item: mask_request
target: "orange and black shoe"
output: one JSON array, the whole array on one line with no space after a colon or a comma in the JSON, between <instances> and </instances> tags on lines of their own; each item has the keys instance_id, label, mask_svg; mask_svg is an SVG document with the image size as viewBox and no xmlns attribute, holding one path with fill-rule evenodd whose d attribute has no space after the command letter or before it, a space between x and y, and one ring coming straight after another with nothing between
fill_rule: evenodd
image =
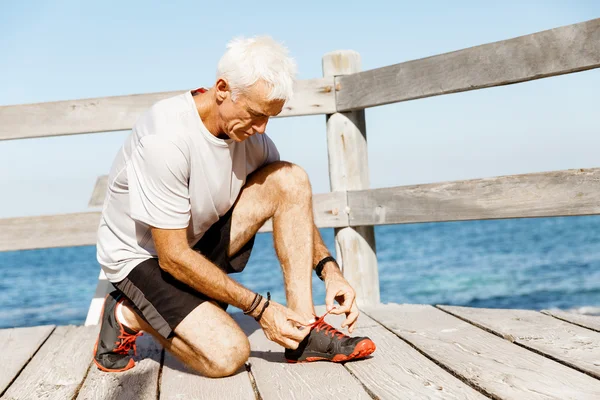
<instances>
[{"instance_id":1,"label":"orange and black shoe","mask_svg":"<svg viewBox=\"0 0 600 400\"><path fill-rule=\"evenodd\" d=\"M101 326L99 335L94 350L94 361L100 370L107 372L118 372L125 371L134 367L135 363L132 357L129 353L132 348L135 355L136 349L135 341L143 332L136 332L118 322L115 312L117 304L121 303L124 299L123 295L115 291L106 296L101 318Z\"/></svg>"},{"instance_id":2,"label":"orange and black shoe","mask_svg":"<svg viewBox=\"0 0 600 400\"><path fill-rule=\"evenodd\" d=\"M375 344L367 337L350 337L339 331L324 321L325 315L322 315L311 327L311 331L307 337L302 341L296 350L289 349L285 349L284 355L286 360L291 363L316 361L325 360L335 362L343 362L363 358L373 353L376 348Z\"/></svg>"}]
</instances>

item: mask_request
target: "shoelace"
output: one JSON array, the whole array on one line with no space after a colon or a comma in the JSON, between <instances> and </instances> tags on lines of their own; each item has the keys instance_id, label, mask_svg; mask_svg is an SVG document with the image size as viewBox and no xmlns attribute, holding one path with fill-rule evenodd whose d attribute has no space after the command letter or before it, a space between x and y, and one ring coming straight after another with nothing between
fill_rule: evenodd
<instances>
[{"instance_id":1,"label":"shoelace","mask_svg":"<svg viewBox=\"0 0 600 400\"><path fill-rule=\"evenodd\" d=\"M119 341L115 342L116 347L113 351L119 354L127 354L133 347L134 355L137 355L137 348L135 343L137 338L142 335L141 331L135 334L130 334L126 332L122 327L121 330L121 335L118 336Z\"/></svg>"},{"instance_id":2,"label":"shoelace","mask_svg":"<svg viewBox=\"0 0 600 400\"><path fill-rule=\"evenodd\" d=\"M320 317L311 325L311 329L315 329L317 331L324 330L326 335L330 334L334 339L337 335L340 339L348 336L346 335L324 321L325 317L333 310L330 310Z\"/></svg>"}]
</instances>

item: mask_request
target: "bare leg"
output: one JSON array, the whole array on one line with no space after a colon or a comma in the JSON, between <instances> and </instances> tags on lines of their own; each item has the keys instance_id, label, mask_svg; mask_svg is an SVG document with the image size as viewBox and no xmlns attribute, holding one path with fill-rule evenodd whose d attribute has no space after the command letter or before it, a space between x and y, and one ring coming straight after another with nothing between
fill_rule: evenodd
<instances>
[{"instance_id":1,"label":"bare leg","mask_svg":"<svg viewBox=\"0 0 600 400\"><path fill-rule=\"evenodd\" d=\"M233 212L229 256L237 253L269 218L273 218L275 248L282 267L288 307L309 319L315 314L312 296L312 275L313 265L329 253L314 223L312 208L312 190L306 173L298 166L284 162L277 162L260 169L250 176L235 205ZM153 335L165 349L171 352L183 362L205 375L211 377L226 376L235 372L248 358L250 349L247 338L228 314L214 304L206 302L199 306L176 328L174 338L164 339L128 306L122 308L127 325L133 329L147 332Z\"/></svg>"},{"instance_id":2,"label":"bare leg","mask_svg":"<svg viewBox=\"0 0 600 400\"><path fill-rule=\"evenodd\" d=\"M312 296L312 285L311 276L313 268L315 238L314 234L315 230L312 207L312 192L309 180L305 172L298 166L285 162L275 162L257 171L250 176L235 205L232 217L231 240L229 252L233 256L254 235L266 220L273 218L273 235L276 252L282 267L288 307L302 315L311 318L315 314ZM319 234L319 242L323 245Z\"/></svg>"},{"instance_id":3,"label":"bare leg","mask_svg":"<svg viewBox=\"0 0 600 400\"><path fill-rule=\"evenodd\" d=\"M231 375L241 368L248 359L250 352L250 346L246 335L226 312L211 302L202 303L195 309L178 325L172 338L166 339L159 334L140 317L126 302L123 308L124 321L127 326L137 331L141 330L150 334L167 350L184 363L207 377L221 377Z\"/></svg>"},{"instance_id":4,"label":"bare leg","mask_svg":"<svg viewBox=\"0 0 600 400\"><path fill-rule=\"evenodd\" d=\"M314 244L313 262L313 266L315 265L324 258L331 255L328 249L325 245L318 229L314 224L313 242Z\"/></svg>"}]
</instances>

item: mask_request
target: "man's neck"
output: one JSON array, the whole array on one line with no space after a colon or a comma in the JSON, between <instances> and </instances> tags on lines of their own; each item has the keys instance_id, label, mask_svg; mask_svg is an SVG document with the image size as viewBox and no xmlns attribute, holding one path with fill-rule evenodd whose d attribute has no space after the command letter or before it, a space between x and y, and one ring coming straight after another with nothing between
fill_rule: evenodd
<instances>
[{"instance_id":1,"label":"man's neck","mask_svg":"<svg viewBox=\"0 0 600 400\"><path fill-rule=\"evenodd\" d=\"M228 136L223 131L219 125L219 120L217 116L217 107L214 98L216 89L212 88L203 93L197 93L193 98L199 115L204 125L213 136L224 139L228 139Z\"/></svg>"}]
</instances>

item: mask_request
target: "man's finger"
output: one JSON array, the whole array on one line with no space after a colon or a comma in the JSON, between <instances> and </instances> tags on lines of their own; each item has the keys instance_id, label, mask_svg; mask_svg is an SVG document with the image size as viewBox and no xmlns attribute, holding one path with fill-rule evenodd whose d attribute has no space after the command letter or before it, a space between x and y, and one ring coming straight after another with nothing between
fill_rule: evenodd
<instances>
[{"instance_id":1,"label":"man's finger","mask_svg":"<svg viewBox=\"0 0 600 400\"><path fill-rule=\"evenodd\" d=\"M297 325L308 326L314 323L316 321L313 319L308 319L301 316L297 313L293 311L288 309L287 313L286 314L286 318L291 321L296 323Z\"/></svg>"},{"instance_id":2,"label":"man's finger","mask_svg":"<svg viewBox=\"0 0 600 400\"><path fill-rule=\"evenodd\" d=\"M288 348L294 350L298 348L299 344L299 342L293 340L285 337L282 337L277 340L277 343L286 348Z\"/></svg>"},{"instance_id":3,"label":"man's finger","mask_svg":"<svg viewBox=\"0 0 600 400\"><path fill-rule=\"evenodd\" d=\"M346 320L342 323L341 327L347 327L351 326L353 331L353 327L359 315L358 309L354 308L353 309L347 316Z\"/></svg>"},{"instance_id":4,"label":"man's finger","mask_svg":"<svg viewBox=\"0 0 600 400\"><path fill-rule=\"evenodd\" d=\"M303 329L301 330L291 326L288 328L283 329L281 333L286 337L298 342L300 342L310 333L310 329Z\"/></svg>"},{"instance_id":5,"label":"man's finger","mask_svg":"<svg viewBox=\"0 0 600 400\"><path fill-rule=\"evenodd\" d=\"M352 323L350 323L348 329L349 333L352 333L354 330L356 326L358 319L359 314L357 311L356 317Z\"/></svg>"},{"instance_id":6,"label":"man's finger","mask_svg":"<svg viewBox=\"0 0 600 400\"><path fill-rule=\"evenodd\" d=\"M326 311L329 311L333 309L334 307L334 300L335 298L338 294L339 293L333 290L328 290L326 294L326 300L325 298L326 306Z\"/></svg>"},{"instance_id":7,"label":"man's finger","mask_svg":"<svg viewBox=\"0 0 600 400\"><path fill-rule=\"evenodd\" d=\"M351 292L350 291L343 294L344 298L342 304L338 308L335 313L336 314L348 313L351 311L353 303L354 303L355 295Z\"/></svg>"},{"instance_id":8,"label":"man's finger","mask_svg":"<svg viewBox=\"0 0 600 400\"><path fill-rule=\"evenodd\" d=\"M342 301L338 300L339 303L340 301L340 306L339 306L330 312L333 314L338 315L346 313L346 314L350 312L355 297L353 293L350 290L349 292L345 292L341 294L342 295L337 297L343 297Z\"/></svg>"}]
</instances>

